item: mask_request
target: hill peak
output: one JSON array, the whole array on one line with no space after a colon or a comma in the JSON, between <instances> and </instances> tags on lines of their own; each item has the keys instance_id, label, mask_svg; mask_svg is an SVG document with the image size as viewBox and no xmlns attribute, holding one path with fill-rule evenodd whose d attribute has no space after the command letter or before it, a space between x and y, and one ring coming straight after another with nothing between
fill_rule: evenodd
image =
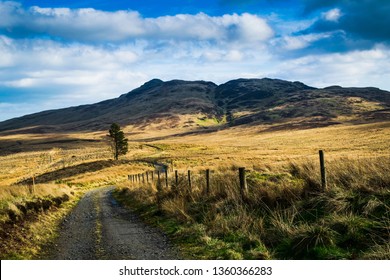
<instances>
[{"instance_id":1,"label":"hill peak","mask_svg":"<svg viewBox=\"0 0 390 280\"><path fill-rule=\"evenodd\" d=\"M162 80L156 78L154 79L153 79L149 81L144 83L141 87L142 88L148 88L158 86L164 83Z\"/></svg>"}]
</instances>

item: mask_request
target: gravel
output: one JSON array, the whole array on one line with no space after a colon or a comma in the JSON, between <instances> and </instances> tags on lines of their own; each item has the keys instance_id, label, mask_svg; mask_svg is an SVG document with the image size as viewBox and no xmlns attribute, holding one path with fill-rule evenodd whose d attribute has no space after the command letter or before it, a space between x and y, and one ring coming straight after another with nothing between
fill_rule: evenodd
<instances>
[{"instance_id":1,"label":"gravel","mask_svg":"<svg viewBox=\"0 0 390 280\"><path fill-rule=\"evenodd\" d=\"M111 194L115 187L108 187L88 191L73 210L62 223L60 233L57 239L48 249L48 253L45 259L75 260L84 260L105 259L114 260L127 259L148 260L171 259L180 259L179 253L170 243L167 237L159 230L145 224L132 212L118 204Z\"/></svg>"}]
</instances>

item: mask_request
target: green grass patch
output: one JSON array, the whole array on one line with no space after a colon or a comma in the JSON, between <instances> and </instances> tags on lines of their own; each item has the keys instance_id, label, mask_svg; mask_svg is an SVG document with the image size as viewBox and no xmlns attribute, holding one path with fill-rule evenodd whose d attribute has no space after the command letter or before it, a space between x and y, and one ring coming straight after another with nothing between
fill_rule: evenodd
<instances>
[{"instance_id":1,"label":"green grass patch","mask_svg":"<svg viewBox=\"0 0 390 280\"><path fill-rule=\"evenodd\" d=\"M195 123L203 127L217 126L218 125L225 124L226 122L226 116L222 117L224 118L218 119L217 117L211 118L204 117L198 118L195 121Z\"/></svg>"}]
</instances>

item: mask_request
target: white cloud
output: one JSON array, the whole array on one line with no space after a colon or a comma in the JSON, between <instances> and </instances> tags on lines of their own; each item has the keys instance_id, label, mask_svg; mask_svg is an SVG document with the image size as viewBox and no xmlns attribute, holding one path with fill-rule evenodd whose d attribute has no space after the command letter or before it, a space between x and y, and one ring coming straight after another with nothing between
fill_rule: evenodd
<instances>
[{"instance_id":1,"label":"white cloud","mask_svg":"<svg viewBox=\"0 0 390 280\"><path fill-rule=\"evenodd\" d=\"M232 50L227 53L226 58L229 61L240 61L242 60L244 56L240 51L236 50Z\"/></svg>"},{"instance_id":2,"label":"white cloud","mask_svg":"<svg viewBox=\"0 0 390 280\"><path fill-rule=\"evenodd\" d=\"M143 18L137 11L117 11L113 12L101 11L90 8L79 9L59 8L48 8L32 7L26 10L19 5L6 2L0 2L0 16L2 20L0 27L9 32L10 35L28 34L37 36L44 35L82 42L121 42L130 40L139 39L189 40L236 41L244 43L265 41L273 36L273 31L266 20L256 15L245 13L241 15L236 14L219 16L211 16L201 13L195 15L183 14L153 18Z\"/></svg>"},{"instance_id":3,"label":"white cloud","mask_svg":"<svg viewBox=\"0 0 390 280\"><path fill-rule=\"evenodd\" d=\"M273 30L270 28L265 20L257 16L245 13L240 16L236 14L232 15L225 15L220 19L224 26L226 26L228 35L238 40L242 40L249 43L253 42L264 41L270 39L274 34Z\"/></svg>"},{"instance_id":4,"label":"white cloud","mask_svg":"<svg viewBox=\"0 0 390 280\"><path fill-rule=\"evenodd\" d=\"M390 72L387 70L390 69L390 49L378 44L374 49L363 51L356 51L340 54L342 53L315 55L309 55L295 59L291 59L285 62L281 62L275 74L279 77L291 80L299 80L313 86L324 87L336 84L347 87L361 87L374 86L389 90Z\"/></svg>"},{"instance_id":5,"label":"white cloud","mask_svg":"<svg viewBox=\"0 0 390 280\"><path fill-rule=\"evenodd\" d=\"M338 21L343 14L342 13L340 9L336 8L335 8L323 13L322 15L325 20L329 21L338 22Z\"/></svg>"},{"instance_id":6,"label":"white cloud","mask_svg":"<svg viewBox=\"0 0 390 280\"><path fill-rule=\"evenodd\" d=\"M284 50L296 50L303 49L307 47L314 42L331 36L331 33L319 33L315 34L299 35L294 36L288 35L276 39L272 41L272 44L276 47L281 48Z\"/></svg>"},{"instance_id":7,"label":"white cloud","mask_svg":"<svg viewBox=\"0 0 390 280\"><path fill-rule=\"evenodd\" d=\"M53 69L64 70L81 70L79 69L89 70L102 68L107 69L115 69L120 65L132 64L138 60L137 46L125 44L106 48L102 46L85 45L76 43L67 44L42 39L31 40L23 39L19 40L7 38L8 44L2 44L0 39L0 50L3 57L8 58L0 63L0 67L15 67L25 73L32 69L49 70Z\"/></svg>"},{"instance_id":8,"label":"white cloud","mask_svg":"<svg viewBox=\"0 0 390 280\"><path fill-rule=\"evenodd\" d=\"M209 40L216 40L223 39L225 26L218 21L218 18L209 16L205 14L201 13L196 15L189 15L181 14L173 16L164 16L156 18L144 19L144 26L145 36L152 36L155 38L166 39L170 38L175 39L186 39Z\"/></svg>"},{"instance_id":9,"label":"white cloud","mask_svg":"<svg viewBox=\"0 0 390 280\"><path fill-rule=\"evenodd\" d=\"M32 87L38 84L36 79L28 78L21 78L23 79L13 80L5 82L4 83L5 86L17 88L25 88Z\"/></svg>"}]
</instances>

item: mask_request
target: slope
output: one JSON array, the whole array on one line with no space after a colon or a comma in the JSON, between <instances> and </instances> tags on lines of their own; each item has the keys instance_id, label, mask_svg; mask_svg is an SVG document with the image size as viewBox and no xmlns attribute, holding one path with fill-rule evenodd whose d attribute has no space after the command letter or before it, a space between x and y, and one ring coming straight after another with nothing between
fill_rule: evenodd
<instances>
[{"instance_id":1,"label":"slope","mask_svg":"<svg viewBox=\"0 0 390 280\"><path fill-rule=\"evenodd\" d=\"M142 131L147 130L182 129L190 131L198 129L223 129L231 126L242 125L272 124L282 127L292 127L296 126L309 127L325 126L345 122L367 122L389 120L390 93L376 88L344 88L335 86L319 89L308 86L303 83L264 78L265 79L237 79L218 86L212 82L175 80L166 82L156 79L150 81L138 88L116 98L93 104L42 112L0 122L0 131L2 135L13 133L47 133L104 131L113 122Z\"/></svg>"}]
</instances>

